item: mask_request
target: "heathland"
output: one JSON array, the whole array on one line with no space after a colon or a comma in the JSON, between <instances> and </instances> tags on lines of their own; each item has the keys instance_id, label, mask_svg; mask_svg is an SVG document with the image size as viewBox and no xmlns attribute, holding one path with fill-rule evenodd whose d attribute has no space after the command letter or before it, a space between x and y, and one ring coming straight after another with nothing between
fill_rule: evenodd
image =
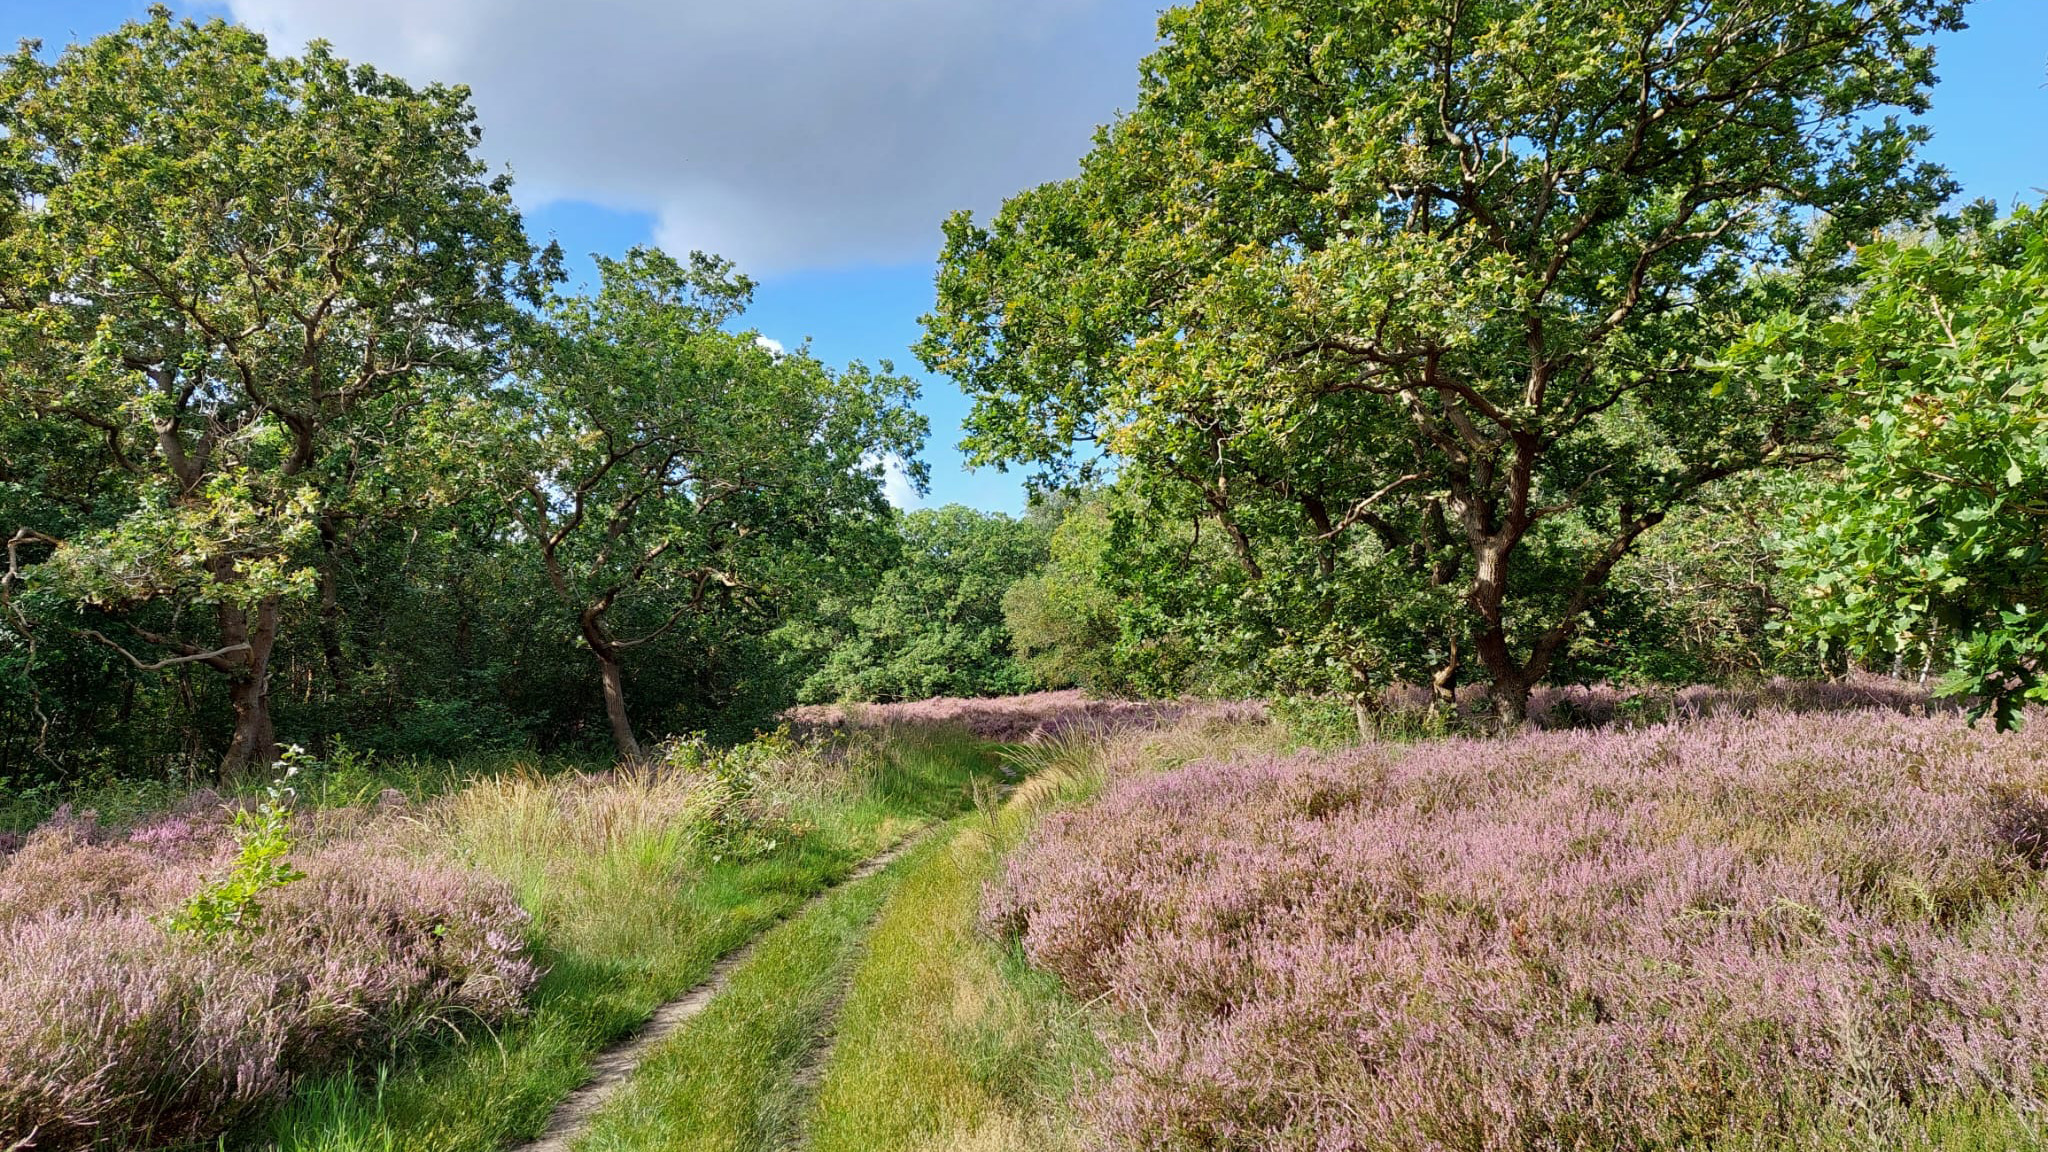
<instances>
[{"instance_id":1,"label":"heathland","mask_svg":"<svg viewBox=\"0 0 2048 1152\"><path fill-rule=\"evenodd\" d=\"M295 55L234 20L147 15L65 47L25 43L0 65L0 1148L426 1152L837 1149L1561 1152L2039 1148L2048 1107L2048 613L2048 211L1960 200L1960 182L1923 157L1938 47L1964 27L1964 0L1194 0L1161 13L1133 104L1101 127L1067 175L944 221L916 359L969 401L955 437L967 464L1029 472L1022 515L926 506L927 381L754 330L754 282L727 258L641 246L594 256L586 282L534 231L458 77L415 84L314 40Z\"/></svg>"},{"instance_id":2,"label":"heathland","mask_svg":"<svg viewBox=\"0 0 2048 1152\"><path fill-rule=\"evenodd\" d=\"M1538 728L1517 736L1411 735L1431 714L1389 709L1381 738L1329 741L1254 704L1099 703L1070 694L806 711L795 727L723 753L686 741L634 771L519 766L467 777L312 763L267 794L193 797L114 821L63 810L0 857L0 1136L21 1147L498 1148L535 1136L606 1051L695 986L701 1009L634 1053L620 1086L563 1130L565 1148L1842 1148L2039 1147L2048 1018L2048 779L2038 735L1980 729L1908 684L1866 681L1653 694L1581 689L1537 696ZM281 847L266 877L229 892L267 835ZM841 881L892 844L905 848L884 867Z\"/></svg>"}]
</instances>

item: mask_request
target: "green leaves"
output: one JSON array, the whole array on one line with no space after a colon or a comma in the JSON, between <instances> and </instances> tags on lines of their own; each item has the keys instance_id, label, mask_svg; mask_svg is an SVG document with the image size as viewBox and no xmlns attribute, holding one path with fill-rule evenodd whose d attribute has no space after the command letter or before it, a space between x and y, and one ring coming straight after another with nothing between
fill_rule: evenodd
<instances>
[{"instance_id":1,"label":"green leaves","mask_svg":"<svg viewBox=\"0 0 2048 1152\"><path fill-rule=\"evenodd\" d=\"M2048 623L2027 605L2044 603L2044 522L2048 522L2048 402L2037 385L2048 370L2048 223L2038 209L2023 209L2001 223L1980 212L1925 233L1893 236L1862 247L1857 257L1863 280L1853 306L1841 320L1815 331L1793 358L1800 370L1838 384L1843 470L1787 544L1787 567L1809 590L1793 620L1793 637L1873 658L1926 654L1952 665L1943 691L1972 697L2001 727L2015 722L2022 703L2042 698L2040 663L2048 651ZM1769 371L1795 337L1783 323L1754 331L1740 354Z\"/></svg>"},{"instance_id":2,"label":"green leaves","mask_svg":"<svg viewBox=\"0 0 2048 1152\"><path fill-rule=\"evenodd\" d=\"M324 546L363 523L447 493L430 475L450 456L441 433L451 381L475 387L499 368L506 334L553 275L559 259L528 244L505 182L472 153L478 136L465 91L436 85L416 88L313 46L301 57L272 57L262 36L223 21L177 21L159 6L149 17L44 61L29 45L0 64L0 386L40 420L74 422L98 442L128 498L126 515L71 536L34 575L44 591L131 623L157 601L169 606L129 641L206 662L244 686L236 758L268 754L267 662L283 603L311 590Z\"/></svg>"},{"instance_id":3,"label":"green leaves","mask_svg":"<svg viewBox=\"0 0 2048 1152\"><path fill-rule=\"evenodd\" d=\"M1006 695L1027 690L1032 682L1016 658L1004 615L1005 596L1018 581L1034 573L1045 562L1048 525L949 505L899 514L895 522L899 552L877 584L843 591L817 628L792 629L793 658L808 671L798 691L805 700L914 700L934 696Z\"/></svg>"},{"instance_id":4,"label":"green leaves","mask_svg":"<svg viewBox=\"0 0 2048 1152\"><path fill-rule=\"evenodd\" d=\"M1037 464L1050 482L1086 478L1105 452L1160 494L1146 505L1203 518L1229 543L1250 583L1239 622L1267 648L1302 643L1300 667L1351 666L1350 680L1410 674L1462 643L1509 683L1543 674L1641 533L1716 479L1809 456L1826 436L1794 349L1744 375L1716 374L1702 359L1766 314L1814 315L1841 283L1841 253L1872 227L1937 205L1954 187L1941 170L1911 161L1921 133L1883 114L1922 106L1932 75L1925 37L1960 21L1950 0L1722 0L1564 5L1526 0L1199 0L1162 17L1163 47L1143 64L1139 104L1099 134L1077 177L1020 192L989 221L951 220L920 357L976 399L965 447L978 462Z\"/></svg>"},{"instance_id":5,"label":"green leaves","mask_svg":"<svg viewBox=\"0 0 2048 1152\"><path fill-rule=\"evenodd\" d=\"M246 610L269 598L299 598L311 593L313 569L296 559L308 555L318 535L316 494L308 488L297 488L283 505L257 498L246 473L211 476L194 499L168 501L160 490L146 490L134 510L113 527L78 533L36 570L39 588L78 603L113 612L127 611L162 596L193 605L231 604Z\"/></svg>"},{"instance_id":6,"label":"green leaves","mask_svg":"<svg viewBox=\"0 0 2048 1152\"><path fill-rule=\"evenodd\" d=\"M613 675L626 651L713 616L756 636L809 613L821 598L867 586L889 553L891 513L882 493L884 468L895 459L919 482L924 420L910 406L917 387L908 378L856 364L834 372L803 350L773 354L751 332L730 331L751 296L751 284L725 261L695 253L686 263L653 249L635 249L620 260L599 260L603 283L597 295L552 301L544 325L532 332L514 380L502 392L504 434L494 455L506 465L501 480L559 603L578 621L581 641ZM623 702L614 711L615 734L627 752ZM636 633L621 630L620 620L647 621Z\"/></svg>"},{"instance_id":7,"label":"green leaves","mask_svg":"<svg viewBox=\"0 0 2048 1152\"><path fill-rule=\"evenodd\" d=\"M301 749L293 745L276 765L284 771L267 787L264 800L254 808L237 808L232 815L232 828L237 847L235 861L226 875L206 883L162 918L163 927L170 932L195 934L210 940L231 932L247 933L258 929L264 895L306 877L304 873L290 863L292 813L298 795L290 782L306 764L317 763Z\"/></svg>"}]
</instances>

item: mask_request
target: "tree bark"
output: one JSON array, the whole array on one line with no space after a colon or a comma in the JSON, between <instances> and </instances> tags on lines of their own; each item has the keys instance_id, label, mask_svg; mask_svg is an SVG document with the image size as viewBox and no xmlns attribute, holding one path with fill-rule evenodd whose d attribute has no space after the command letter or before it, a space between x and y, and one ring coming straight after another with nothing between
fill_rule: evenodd
<instances>
[{"instance_id":1,"label":"tree bark","mask_svg":"<svg viewBox=\"0 0 2048 1152\"><path fill-rule=\"evenodd\" d=\"M1462 668L1462 656L1456 634L1450 637L1448 654L1445 663L1434 672L1431 677L1432 709L1454 714L1457 702L1456 693L1459 676Z\"/></svg>"},{"instance_id":2,"label":"tree bark","mask_svg":"<svg viewBox=\"0 0 2048 1152\"><path fill-rule=\"evenodd\" d=\"M604 626L601 609L586 609L581 615L581 628L586 642L598 663L608 723L621 762L636 763L643 759L643 750L635 735L627 707L623 682L623 671L618 649Z\"/></svg>"},{"instance_id":3,"label":"tree bark","mask_svg":"<svg viewBox=\"0 0 2048 1152\"><path fill-rule=\"evenodd\" d=\"M239 667L230 672L229 694L234 713L234 732L220 769L222 780L232 782L245 776L252 768L268 766L277 760L278 750L270 709L270 660L279 632L281 604L275 596L259 602L253 615L244 609L224 605L219 612L223 645L248 644Z\"/></svg>"},{"instance_id":4,"label":"tree bark","mask_svg":"<svg viewBox=\"0 0 2048 1152\"><path fill-rule=\"evenodd\" d=\"M1472 531L1475 574L1468 600L1480 621L1475 638L1476 653L1489 678L1489 701L1499 730L1505 734L1519 729L1526 721L1527 700L1532 684L1541 674L1515 658L1506 633L1504 609L1507 587L1509 560L1518 538L1506 534L1486 535Z\"/></svg>"},{"instance_id":5,"label":"tree bark","mask_svg":"<svg viewBox=\"0 0 2048 1152\"><path fill-rule=\"evenodd\" d=\"M1497 726L1503 735L1520 731L1527 723L1528 704L1533 684L1527 677L1511 673L1493 675L1489 698Z\"/></svg>"},{"instance_id":6,"label":"tree bark","mask_svg":"<svg viewBox=\"0 0 2048 1152\"><path fill-rule=\"evenodd\" d=\"M639 762L643 756L643 751L634 733L626 706L621 665L616 659L599 655L599 659L604 696L609 726L621 760L630 763Z\"/></svg>"}]
</instances>

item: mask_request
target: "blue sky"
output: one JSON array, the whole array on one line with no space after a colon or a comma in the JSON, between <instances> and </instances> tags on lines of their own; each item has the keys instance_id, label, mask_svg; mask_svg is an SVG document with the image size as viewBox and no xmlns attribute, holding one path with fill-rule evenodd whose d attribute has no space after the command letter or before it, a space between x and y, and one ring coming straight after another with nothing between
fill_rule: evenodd
<instances>
[{"instance_id":1,"label":"blue sky","mask_svg":"<svg viewBox=\"0 0 2048 1152\"><path fill-rule=\"evenodd\" d=\"M882 9L817 0L758 0L748 5L616 3L604 8L615 26L593 27L586 7L543 0L500 0L482 7L437 0L227 0L178 10L229 13L271 33L282 50L319 34L345 53L410 78L473 83L486 131L486 149L515 170L533 232L558 239L587 277L586 252L617 253L636 243L705 247L735 255L760 284L750 323L787 346L806 340L827 363L886 360L923 377L909 349L932 299L932 261L944 212L958 206L985 213L1015 189L1071 173L1093 127L1130 103L1157 5L1147 0L896 0ZM1951 167L1970 198L2036 201L2048 183L2048 0L1976 0L1969 30L1942 40L1927 156ZM956 444L968 404L948 380L923 376L932 483L927 501L1019 512L1024 498L1018 475L964 469ZM144 11L143 0L0 1L0 40L37 37L53 44L96 34ZM750 186L719 158L734 156L765 182Z\"/></svg>"}]
</instances>

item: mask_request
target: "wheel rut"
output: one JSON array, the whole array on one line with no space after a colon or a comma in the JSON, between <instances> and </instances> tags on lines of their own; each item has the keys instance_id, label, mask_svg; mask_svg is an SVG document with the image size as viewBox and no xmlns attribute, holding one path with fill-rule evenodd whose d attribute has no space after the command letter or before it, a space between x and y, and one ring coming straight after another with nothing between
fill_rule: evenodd
<instances>
[{"instance_id":1,"label":"wheel rut","mask_svg":"<svg viewBox=\"0 0 2048 1152\"><path fill-rule=\"evenodd\" d=\"M854 971L859 967L859 949L848 962L831 999L826 1006L817 1031L790 1078L786 1096L788 1110L782 1126L782 1135L770 1145L777 1152L799 1152L810 1145L809 1112L823 1082L825 1068L836 1043L838 1019L846 998L852 987Z\"/></svg>"},{"instance_id":2,"label":"wheel rut","mask_svg":"<svg viewBox=\"0 0 2048 1152\"><path fill-rule=\"evenodd\" d=\"M603 1105L625 1084L642 1062L692 1018L701 1013L727 984L733 971L745 963L769 929L765 928L750 941L721 958L695 986L658 1008L639 1032L593 1057L589 1079L557 1105L541 1133L531 1141L510 1146L509 1152L569 1152L573 1142L585 1132ZM879 873L922 841L935 829L927 826L864 862L839 881L820 891L790 912L785 920L800 916L836 890ZM821 1042L807 1058L802 1074L813 1080L821 1073L824 1056L829 1052L829 1034L841 997L835 997Z\"/></svg>"}]
</instances>

